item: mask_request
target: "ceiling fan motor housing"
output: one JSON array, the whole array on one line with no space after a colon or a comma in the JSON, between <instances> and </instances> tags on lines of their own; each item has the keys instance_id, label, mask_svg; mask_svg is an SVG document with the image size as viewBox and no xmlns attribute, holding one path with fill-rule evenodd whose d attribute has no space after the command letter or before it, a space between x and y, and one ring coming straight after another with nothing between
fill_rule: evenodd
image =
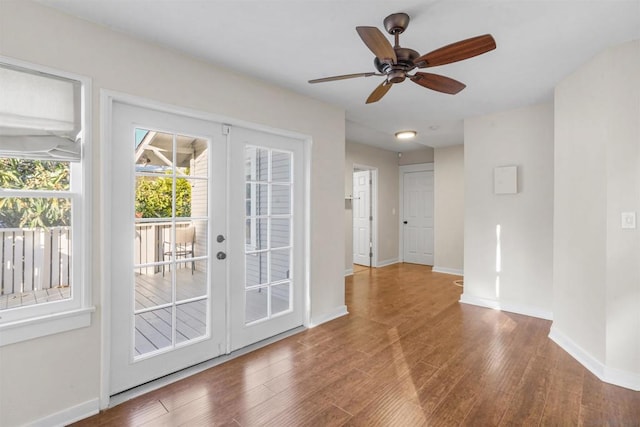
<instances>
[{"instance_id":1,"label":"ceiling fan motor housing","mask_svg":"<svg viewBox=\"0 0 640 427\"><path fill-rule=\"evenodd\" d=\"M408 72L412 70L417 66L412 62L420 56L418 52L412 49L404 48L398 46L394 48L397 58L397 63L393 64L381 61L376 57L374 60L374 65L379 72L388 75L387 81L391 83L399 83L405 80L407 71Z\"/></svg>"},{"instance_id":2,"label":"ceiling fan motor housing","mask_svg":"<svg viewBox=\"0 0 640 427\"><path fill-rule=\"evenodd\" d=\"M405 80L406 76L406 72L402 69L394 69L388 73L387 76L387 81L390 83L400 83Z\"/></svg>"}]
</instances>

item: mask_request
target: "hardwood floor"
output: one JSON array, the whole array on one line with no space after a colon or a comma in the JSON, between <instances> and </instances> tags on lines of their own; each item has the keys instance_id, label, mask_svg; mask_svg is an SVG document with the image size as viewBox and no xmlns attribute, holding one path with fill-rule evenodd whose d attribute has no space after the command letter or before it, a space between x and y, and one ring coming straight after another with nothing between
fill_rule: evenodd
<instances>
[{"instance_id":1,"label":"hardwood floor","mask_svg":"<svg viewBox=\"0 0 640 427\"><path fill-rule=\"evenodd\" d=\"M353 264L353 273L361 273L365 271L367 271L371 268L368 266L356 264Z\"/></svg>"},{"instance_id":2,"label":"hardwood floor","mask_svg":"<svg viewBox=\"0 0 640 427\"><path fill-rule=\"evenodd\" d=\"M453 284L454 276L432 273L429 268L410 264L397 264L385 268L366 270L346 279L346 300L350 314L122 404L77 424L83 426L108 425L175 426L179 425L302 426L382 425L405 426L434 425L546 425L640 426L640 393L603 383L547 338L550 322L544 320L457 303L463 289Z\"/></svg>"}]
</instances>

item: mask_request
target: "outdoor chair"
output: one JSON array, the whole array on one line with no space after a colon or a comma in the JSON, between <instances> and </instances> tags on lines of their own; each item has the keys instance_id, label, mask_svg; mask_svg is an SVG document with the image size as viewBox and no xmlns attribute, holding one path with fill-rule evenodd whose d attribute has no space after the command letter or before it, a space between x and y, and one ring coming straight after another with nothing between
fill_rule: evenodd
<instances>
[{"instance_id":1,"label":"outdoor chair","mask_svg":"<svg viewBox=\"0 0 640 427\"><path fill-rule=\"evenodd\" d=\"M175 232L176 236L176 240L175 251L176 261L180 258L184 258L186 263L191 261L191 271L193 276L195 269L195 262L192 260L187 262L187 258L194 258L195 228L192 224L186 227L178 227ZM172 245L172 241L163 241L163 261L173 258ZM163 277L165 272L165 264L164 263L162 269Z\"/></svg>"}]
</instances>

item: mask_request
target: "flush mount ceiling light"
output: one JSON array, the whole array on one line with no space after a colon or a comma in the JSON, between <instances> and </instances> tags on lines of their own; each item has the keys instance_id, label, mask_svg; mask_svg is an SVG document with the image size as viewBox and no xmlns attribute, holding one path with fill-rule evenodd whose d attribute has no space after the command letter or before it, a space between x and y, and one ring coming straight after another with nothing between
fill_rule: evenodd
<instances>
[{"instance_id":1,"label":"flush mount ceiling light","mask_svg":"<svg viewBox=\"0 0 640 427\"><path fill-rule=\"evenodd\" d=\"M415 138L417 132L412 130L407 130L403 131L400 131L395 133L395 137L398 139L402 140L406 140Z\"/></svg>"}]
</instances>

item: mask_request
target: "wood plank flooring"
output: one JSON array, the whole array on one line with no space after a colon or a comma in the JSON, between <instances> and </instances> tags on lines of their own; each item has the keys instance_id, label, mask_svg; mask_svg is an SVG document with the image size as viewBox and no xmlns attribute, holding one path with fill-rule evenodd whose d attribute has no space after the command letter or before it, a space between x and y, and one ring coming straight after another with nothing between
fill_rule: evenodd
<instances>
[{"instance_id":1,"label":"wood plank flooring","mask_svg":"<svg viewBox=\"0 0 640 427\"><path fill-rule=\"evenodd\" d=\"M603 383L547 338L551 322L457 303L462 289L452 283L456 276L432 273L429 268L405 263L382 268L361 271L346 279L346 300L350 314L122 404L81 422L80 426L115 425L188 426L304 426L539 425L640 426L640 393Z\"/></svg>"}]
</instances>

